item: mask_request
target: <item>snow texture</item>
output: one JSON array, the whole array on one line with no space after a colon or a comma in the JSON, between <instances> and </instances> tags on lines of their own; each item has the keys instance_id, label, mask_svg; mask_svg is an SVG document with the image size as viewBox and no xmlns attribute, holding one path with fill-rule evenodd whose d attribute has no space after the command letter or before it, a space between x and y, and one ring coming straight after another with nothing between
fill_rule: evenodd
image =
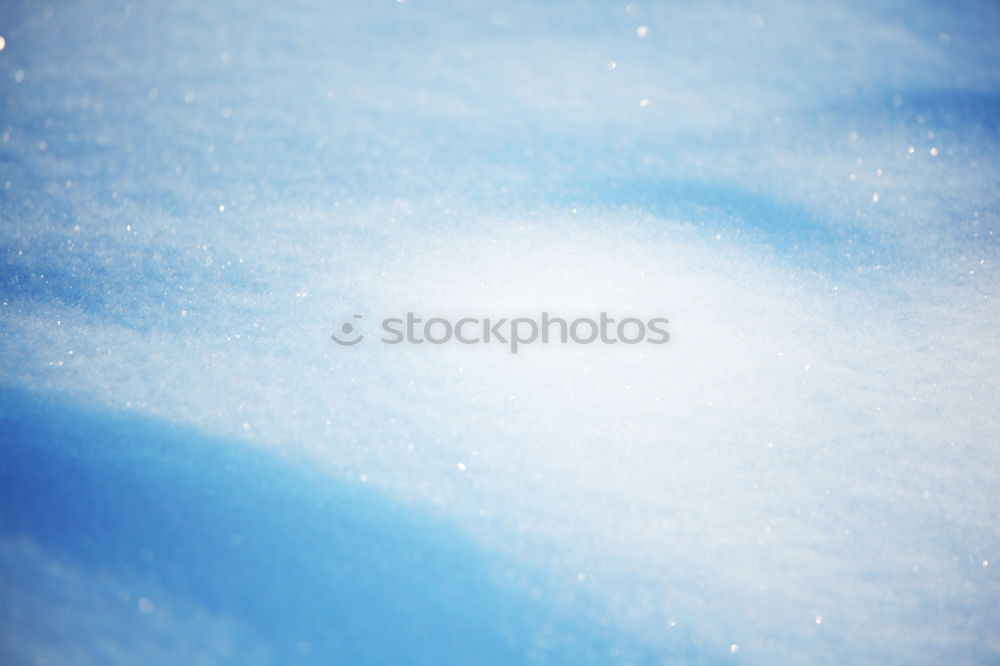
<instances>
[{"instance_id":1,"label":"snow texture","mask_svg":"<svg viewBox=\"0 0 1000 666\"><path fill-rule=\"evenodd\" d=\"M0 291L0 661L6 664L914 664L983 664L1000 662L1000 216L1000 10L994 2L461 2L79 2L5 2L0 17ZM516 355L497 345L334 345L328 336L359 313L370 337L379 318L412 310L427 316L663 316L671 319L668 345L528 345Z\"/></svg>"}]
</instances>

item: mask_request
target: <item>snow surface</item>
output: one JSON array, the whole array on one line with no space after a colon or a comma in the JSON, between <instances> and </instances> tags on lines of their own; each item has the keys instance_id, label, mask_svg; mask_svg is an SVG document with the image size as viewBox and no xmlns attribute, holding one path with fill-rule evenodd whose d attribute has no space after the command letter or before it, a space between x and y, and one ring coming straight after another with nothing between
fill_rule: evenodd
<instances>
[{"instance_id":1,"label":"snow surface","mask_svg":"<svg viewBox=\"0 0 1000 666\"><path fill-rule=\"evenodd\" d=\"M0 216L3 254L0 315L0 661L12 664L550 663L555 664L982 664L1000 661L1000 288L999 272L1000 8L988 2L433 3L5 2L0 17ZM671 340L666 346L529 346L515 356L493 345L336 347L328 336L358 312L367 322L409 310L453 317L612 314L669 317Z\"/></svg>"}]
</instances>

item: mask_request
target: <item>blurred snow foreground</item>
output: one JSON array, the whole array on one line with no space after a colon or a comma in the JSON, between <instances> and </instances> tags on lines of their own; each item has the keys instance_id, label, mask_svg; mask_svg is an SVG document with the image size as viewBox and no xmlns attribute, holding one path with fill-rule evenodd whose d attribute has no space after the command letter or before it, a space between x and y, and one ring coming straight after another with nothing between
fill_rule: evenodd
<instances>
[{"instance_id":1,"label":"blurred snow foreground","mask_svg":"<svg viewBox=\"0 0 1000 666\"><path fill-rule=\"evenodd\" d=\"M980 664L1000 661L999 192L1000 10L993 2L651 3L368 3L5 3L0 21L0 208L3 254L0 315L0 661L6 664L516 664ZM334 345L337 327L409 311L453 318L609 314L670 319L668 345L539 345L511 354L501 345Z\"/></svg>"}]
</instances>

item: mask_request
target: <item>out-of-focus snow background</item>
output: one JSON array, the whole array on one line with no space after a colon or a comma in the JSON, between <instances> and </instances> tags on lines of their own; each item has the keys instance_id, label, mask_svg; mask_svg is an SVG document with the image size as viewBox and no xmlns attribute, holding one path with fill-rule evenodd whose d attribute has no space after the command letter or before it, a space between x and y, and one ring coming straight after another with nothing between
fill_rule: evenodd
<instances>
[{"instance_id":1,"label":"out-of-focus snow background","mask_svg":"<svg viewBox=\"0 0 1000 666\"><path fill-rule=\"evenodd\" d=\"M5 664L551 663L980 664L1000 661L1000 310L998 190L1000 183L1000 10L993 2L443 3L409 0L403 3L5 2L0 10L0 291L0 656ZM372 319L409 310L454 316L615 313L670 317L671 342L664 346L531 346L514 357L500 346L336 347L327 336L356 312Z\"/></svg>"}]
</instances>

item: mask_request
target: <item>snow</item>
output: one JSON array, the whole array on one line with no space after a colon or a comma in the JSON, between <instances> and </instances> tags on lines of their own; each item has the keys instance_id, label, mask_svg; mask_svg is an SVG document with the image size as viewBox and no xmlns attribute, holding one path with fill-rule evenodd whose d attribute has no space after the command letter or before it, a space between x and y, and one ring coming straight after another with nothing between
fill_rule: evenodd
<instances>
[{"instance_id":1,"label":"snow","mask_svg":"<svg viewBox=\"0 0 1000 666\"><path fill-rule=\"evenodd\" d=\"M519 663L976 664L1000 659L1000 541L998 240L1000 11L990 3L569 3L203 3L12 3L0 28L0 220L3 230L0 383L0 653L5 663ZM450 318L612 314L670 319L670 343L661 345L525 345L515 356L501 345L334 345L328 336L358 313L369 336L380 318L410 312Z\"/></svg>"}]
</instances>

